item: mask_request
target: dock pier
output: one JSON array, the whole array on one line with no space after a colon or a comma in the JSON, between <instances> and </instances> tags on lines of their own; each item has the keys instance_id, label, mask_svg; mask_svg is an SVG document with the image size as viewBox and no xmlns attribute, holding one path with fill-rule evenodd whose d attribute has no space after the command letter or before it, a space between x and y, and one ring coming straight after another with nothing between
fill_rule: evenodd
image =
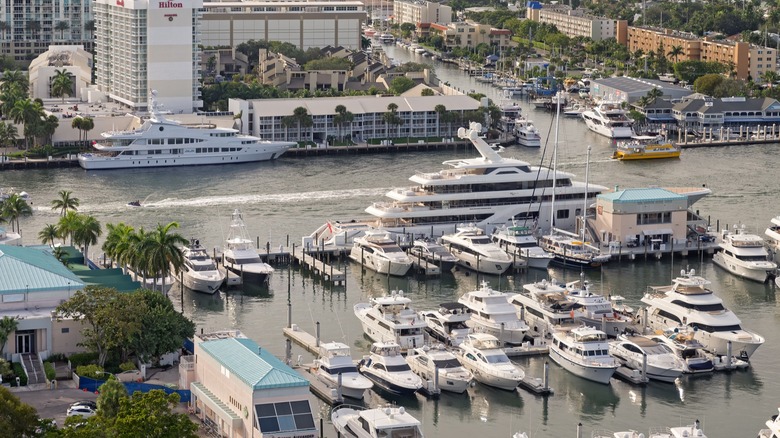
<instances>
[{"instance_id":1,"label":"dock pier","mask_svg":"<svg viewBox=\"0 0 780 438\"><path fill-rule=\"evenodd\" d=\"M527 375L520 381L517 390L523 389L537 395L548 396L553 395L554 391L549 385L549 362L545 361L544 368L544 373L542 378L534 378Z\"/></svg>"}]
</instances>

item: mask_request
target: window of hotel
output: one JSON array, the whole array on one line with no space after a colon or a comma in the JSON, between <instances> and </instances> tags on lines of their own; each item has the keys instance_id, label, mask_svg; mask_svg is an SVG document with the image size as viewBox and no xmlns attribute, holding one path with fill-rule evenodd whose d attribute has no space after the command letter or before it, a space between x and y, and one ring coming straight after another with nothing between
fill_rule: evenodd
<instances>
[{"instance_id":1,"label":"window of hotel","mask_svg":"<svg viewBox=\"0 0 780 438\"><path fill-rule=\"evenodd\" d=\"M313 430L315 425L309 402L305 400L299 401L259 404L255 406L257 423L257 426L263 434L271 434L279 432L287 432L309 430Z\"/></svg>"},{"instance_id":2,"label":"window of hotel","mask_svg":"<svg viewBox=\"0 0 780 438\"><path fill-rule=\"evenodd\" d=\"M61 331L61 333L65 334L69 333L69 328L62 328Z\"/></svg>"}]
</instances>

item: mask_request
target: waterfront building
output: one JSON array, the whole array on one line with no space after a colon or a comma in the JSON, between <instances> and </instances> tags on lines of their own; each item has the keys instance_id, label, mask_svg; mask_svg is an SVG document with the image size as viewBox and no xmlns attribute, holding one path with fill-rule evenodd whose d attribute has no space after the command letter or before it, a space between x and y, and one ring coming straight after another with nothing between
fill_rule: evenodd
<instances>
[{"instance_id":1,"label":"waterfront building","mask_svg":"<svg viewBox=\"0 0 780 438\"><path fill-rule=\"evenodd\" d=\"M691 230L706 229L707 220L690 209L691 205L711 192L707 189L684 189L640 188L620 189L616 188L613 192L598 194L596 201L596 215L591 224L597 235L594 237L604 245L608 243L626 248L648 246L653 250L670 250L672 242L679 244L685 243Z\"/></svg>"},{"instance_id":2,"label":"waterfront building","mask_svg":"<svg viewBox=\"0 0 780 438\"><path fill-rule=\"evenodd\" d=\"M591 80L590 87L590 95L595 99L606 99L632 103L647 95L650 90L657 89L662 92L662 97L669 99L680 99L693 93L690 90L680 86L658 80L635 78L624 76L595 79Z\"/></svg>"},{"instance_id":3,"label":"waterfront building","mask_svg":"<svg viewBox=\"0 0 780 438\"><path fill-rule=\"evenodd\" d=\"M3 26L0 35L0 54L20 63L25 64L44 52L52 45L81 45L88 51L94 50L93 37L94 23L91 8L92 0L26 0L0 3L0 14L3 18Z\"/></svg>"},{"instance_id":4,"label":"waterfront building","mask_svg":"<svg viewBox=\"0 0 780 438\"><path fill-rule=\"evenodd\" d=\"M203 106L199 89L201 32L200 28L202 0L155 1L151 0L94 0L95 27L95 59L97 88L113 101L119 102L135 111L147 111L149 90L158 90L158 99L168 111L190 113Z\"/></svg>"},{"instance_id":5,"label":"waterfront building","mask_svg":"<svg viewBox=\"0 0 780 438\"><path fill-rule=\"evenodd\" d=\"M259 99L255 100L229 99L229 110L235 114L241 114L242 132L269 140L307 140L323 145L329 137L346 136L357 142L364 142L371 139L441 137L452 138L460 124L442 121L435 111L436 105L444 105L448 113L462 114L479 109L480 103L469 96L461 95L439 96L359 96L300 99ZM303 107L312 118L311 126L300 126L300 139L297 125L285 129L284 119L292 115L296 107ZM339 105L344 105L353 115L353 120L349 125L340 127L334 124L335 107ZM396 115L401 124L387 124L385 115L390 104L397 105Z\"/></svg>"},{"instance_id":6,"label":"waterfront building","mask_svg":"<svg viewBox=\"0 0 780 438\"><path fill-rule=\"evenodd\" d=\"M52 99L51 90L52 80L56 75L57 71L66 71L71 77L73 81L73 86L67 97L78 100L82 100L82 93L91 83L92 77L93 55L80 46L53 45L46 51L33 60L29 67L29 75L30 91L32 99Z\"/></svg>"},{"instance_id":7,"label":"waterfront building","mask_svg":"<svg viewBox=\"0 0 780 438\"><path fill-rule=\"evenodd\" d=\"M776 135L780 132L780 102L772 98L757 98L735 97L720 98L696 97L691 99L685 99L673 106L672 113L678 126L683 130L692 130L703 133L719 134L721 137L741 134L745 136L753 132L758 132ZM728 133L721 131L728 129Z\"/></svg>"},{"instance_id":8,"label":"waterfront building","mask_svg":"<svg viewBox=\"0 0 780 438\"><path fill-rule=\"evenodd\" d=\"M290 367L238 331L232 330L196 335L194 339L194 355L181 357L180 368L180 388L190 388L192 395L190 405L194 412L204 423L213 425L219 436L230 438L238 437L311 438L319 436L312 412L309 391L309 382Z\"/></svg>"},{"instance_id":9,"label":"waterfront building","mask_svg":"<svg viewBox=\"0 0 780 438\"><path fill-rule=\"evenodd\" d=\"M732 69L736 78L744 80L748 79L759 80L765 71L776 71L777 50L772 48L753 45L745 42L726 40L713 40L708 37L700 38L694 34L671 29L650 27L640 27L628 26L625 40L618 37L618 42L627 46L632 53L641 50L645 53L664 51L667 58L674 62L694 60L699 61L718 62L728 66ZM667 53L674 47L681 47L682 53L673 60Z\"/></svg>"},{"instance_id":10,"label":"waterfront building","mask_svg":"<svg viewBox=\"0 0 780 438\"><path fill-rule=\"evenodd\" d=\"M356 50L361 49L361 27L366 20L365 6L360 1L344 0L301 1L250 0L226 2L220 1L206 1L202 4L203 12L200 20L202 39L199 43L207 47L234 47L250 40L288 42L303 50L328 46L340 46Z\"/></svg>"},{"instance_id":11,"label":"waterfront building","mask_svg":"<svg viewBox=\"0 0 780 438\"><path fill-rule=\"evenodd\" d=\"M582 36L598 41L617 37L619 33L624 32L628 23L624 20L616 20L603 17L597 17L589 14L583 9L573 9L569 6L564 5L542 4L537 1L528 1L526 16L530 20L553 25L562 33L570 37Z\"/></svg>"},{"instance_id":12,"label":"waterfront building","mask_svg":"<svg viewBox=\"0 0 780 438\"><path fill-rule=\"evenodd\" d=\"M431 23L428 27L429 34L438 34L444 38L444 42L447 48L458 47L464 47L473 48L482 43L504 50L509 47L512 34L510 30L493 28L489 25L468 21L463 22L455 22L447 24Z\"/></svg>"},{"instance_id":13,"label":"waterfront building","mask_svg":"<svg viewBox=\"0 0 780 438\"><path fill-rule=\"evenodd\" d=\"M260 83L288 90L295 91L303 89L314 90L332 89L340 91L349 90L366 90L372 86L376 86L380 91L386 88L366 79L369 65L374 62L364 51L353 51L338 47L327 46L321 50L325 56L345 59L349 61L350 68L343 70L306 70L294 59L288 57L281 53L273 53L265 49L259 49L259 57L258 74Z\"/></svg>"},{"instance_id":14,"label":"waterfront building","mask_svg":"<svg viewBox=\"0 0 780 438\"><path fill-rule=\"evenodd\" d=\"M437 23L445 25L452 22L452 7L440 3L423 0L394 0L394 20L396 24L412 23L419 28L425 24Z\"/></svg>"}]
</instances>

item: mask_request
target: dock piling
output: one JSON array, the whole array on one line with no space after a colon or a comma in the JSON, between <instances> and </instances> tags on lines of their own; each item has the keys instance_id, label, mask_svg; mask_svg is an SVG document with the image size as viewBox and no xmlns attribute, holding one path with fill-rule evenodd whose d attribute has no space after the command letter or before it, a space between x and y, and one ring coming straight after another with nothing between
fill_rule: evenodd
<instances>
[{"instance_id":1,"label":"dock piling","mask_svg":"<svg viewBox=\"0 0 780 438\"><path fill-rule=\"evenodd\" d=\"M731 369L732 359L732 342L728 340L726 350L726 369L729 370Z\"/></svg>"},{"instance_id":2,"label":"dock piling","mask_svg":"<svg viewBox=\"0 0 780 438\"><path fill-rule=\"evenodd\" d=\"M546 391L550 390L549 389L549 362L545 361L544 365L543 380L543 389Z\"/></svg>"},{"instance_id":3,"label":"dock piling","mask_svg":"<svg viewBox=\"0 0 780 438\"><path fill-rule=\"evenodd\" d=\"M318 320L316 323L316 332L315 345L316 347L320 347L320 323Z\"/></svg>"},{"instance_id":4,"label":"dock piling","mask_svg":"<svg viewBox=\"0 0 780 438\"><path fill-rule=\"evenodd\" d=\"M643 353L642 370L642 375L641 373L642 381L647 381L647 362L648 358L647 357L647 353Z\"/></svg>"}]
</instances>

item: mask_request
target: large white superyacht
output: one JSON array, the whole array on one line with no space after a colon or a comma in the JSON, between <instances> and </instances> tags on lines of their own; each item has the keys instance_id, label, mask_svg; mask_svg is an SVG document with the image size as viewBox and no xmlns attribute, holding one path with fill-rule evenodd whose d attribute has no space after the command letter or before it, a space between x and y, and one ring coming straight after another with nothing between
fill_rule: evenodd
<instances>
[{"instance_id":1,"label":"large white superyacht","mask_svg":"<svg viewBox=\"0 0 780 438\"><path fill-rule=\"evenodd\" d=\"M582 115L587 127L592 131L609 138L629 138L634 135L633 126L634 121L627 116L627 111L622 108L621 103L611 100L603 100L596 106L583 112Z\"/></svg>"},{"instance_id":2,"label":"large white superyacht","mask_svg":"<svg viewBox=\"0 0 780 438\"><path fill-rule=\"evenodd\" d=\"M150 117L138 129L129 131L114 131L101 133L103 139L92 146L96 151L79 154L78 160L81 167L88 170L218 164L240 163L273 160L285 153L295 143L289 142L271 142L252 136L240 134L238 130L230 128L221 128L208 124L193 126L184 125L177 121L166 119L159 110L156 100L156 90L150 93Z\"/></svg>"},{"instance_id":3,"label":"large white superyacht","mask_svg":"<svg viewBox=\"0 0 780 438\"><path fill-rule=\"evenodd\" d=\"M778 266L775 262L771 261L772 257L764 246L764 241L760 236L747 233L744 224L740 225L734 225L733 231L723 230L721 234L722 241L719 245L720 249L713 255L713 263L738 276L763 283L775 277Z\"/></svg>"},{"instance_id":4,"label":"large white superyacht","mask_svg":"<svg viewBox=\"0 0 780 438\"><path fill-rule=\"evenodd\" d=\"M350 220L325 223L310 236L315 241L324 241L337 245L348 246L353 238L361 235L369 228L380 228L394 233L436 236L455 232L458 224L473 223L490 234L496 226L512 223L512 218L522 225L526 220L529 225L536 220L542 229L549 229L552 191L556 191L557 199L555 206L558 211L555 227L574 230L576 211L583 203L586 191L585 183L573 181L573 174L533 165L521 160L503 157L479 136L482 126L473 122L469 129L461 128L458 133L459 138L469 140L481 155L477 158L448 160L442 163L449 168L436 172L418 173L410 178L414 186L394 189L386 194L389 201L374 203L365 210L372 218L365 220ZM596 195L605 191L606 187L591 184L587 189L589 199L595 199ZM557 183L553 190L553 175Z\"/></svg>"}]
</instances>

